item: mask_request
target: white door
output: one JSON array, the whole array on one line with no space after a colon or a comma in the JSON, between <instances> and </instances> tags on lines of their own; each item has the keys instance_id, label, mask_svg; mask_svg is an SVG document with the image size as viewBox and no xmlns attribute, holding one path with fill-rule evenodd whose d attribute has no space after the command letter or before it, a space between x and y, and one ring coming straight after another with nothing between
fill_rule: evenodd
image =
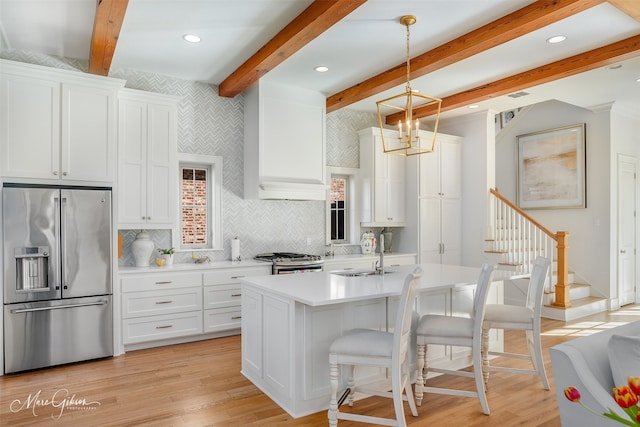
<instances>
[{"instance_id":1,"label":"white door","mask_svg":"<svg viewBox=\"0 0 640 427\"><path fill-rule=\"evenodd\" d=\"M635 291L636 275L636 181L637 159L627 156L620 156L618 160L618 272L617 270L619 300L620 306L635 303L636 299Z\"/></svg>"}]
</instances>

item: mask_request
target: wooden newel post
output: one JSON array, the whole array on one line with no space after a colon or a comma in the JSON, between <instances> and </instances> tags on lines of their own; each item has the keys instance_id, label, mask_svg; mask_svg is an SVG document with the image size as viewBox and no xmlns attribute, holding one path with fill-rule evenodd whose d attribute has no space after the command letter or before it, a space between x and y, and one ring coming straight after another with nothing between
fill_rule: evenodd
<instances>
[{"instance_id":1,"label":"wooden newel post","mask_svg":"<svg viewBox=\"0 0 640 427\"><path fill-rule=\"evenodd\" d=\"M568 241L569 233L562 231L556 233L557 241L557 283L555 287L555 302L551 305L563 308L567 308L571 306L570 301L568 281Z\"/></svg>"}]
</instances>

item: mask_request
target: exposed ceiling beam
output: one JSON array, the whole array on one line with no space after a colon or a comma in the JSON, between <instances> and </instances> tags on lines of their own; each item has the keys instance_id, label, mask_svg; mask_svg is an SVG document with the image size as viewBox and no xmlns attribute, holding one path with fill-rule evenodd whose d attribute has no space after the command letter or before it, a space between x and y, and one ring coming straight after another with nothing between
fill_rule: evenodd
<instances>
[{"instance_id":1,"label":"exposed ceiling beam","mask_svg":"<svg viewBox=\"0 0 640 427\"><path fill-rule=\"evenodd\" d=\"M447 111L467 105L515 92L605 66L632 58L640 55L640 34L615 43L548 64L490 83L483 85L443 98L441 112ZM413 118L420 118L430 116L436 113L435 109L429 106L423 107L413 107ZM400 119L405 119L398 113L386 117L386 124L396 125Z\"/></svg>"},{"instance_id":2,"label":"exposed ceiling beam","mask_svg":"<svg viewBox=\"0 0 640 427\"><path fill-rule=\"evenodd\" d=\"M366 2L366 0L316 0L306 9L229 76L219 85L219 96L234 97L318 36L341 20L354 10Z\"/></svg>"},{"instance_id":3,"label":"exposed ceiling beam","mask_svg":"<svg viewBox=\"0 0 640 427\"><path fill-rule=\"evenodd\" d=\"M640 2L637 0L609 0L609 4L610 3L617 8L631 17L640 22Z\"/></svg>"},{"instance_id":4,"label":"exposed ceiling beam","mask_svg":"<svg viewBox=\"0 0 640 427\"><path fill-rule=\"evenodd\" d=\"M590 8L606 0L539 0L529 5L411 59L411 79L430 73L519 37ZM328 97L326 104L326 109L328 113L362 100L402 84L406 81L406 63L402 63L362 82Z\"/></svg>"},{"instance_id":5,"label":"exposed ceiling beam","mask_svg":"<svg viewBox=\"0 0 640 427\"><path fill-rule=\"evenodd\" d=\"M97 6L91 43L89 62L89 73L106 76L109 72L112 60L116 47L122 24L128 4L128 0L97 0Z\"/></svg>"}]
</instances>

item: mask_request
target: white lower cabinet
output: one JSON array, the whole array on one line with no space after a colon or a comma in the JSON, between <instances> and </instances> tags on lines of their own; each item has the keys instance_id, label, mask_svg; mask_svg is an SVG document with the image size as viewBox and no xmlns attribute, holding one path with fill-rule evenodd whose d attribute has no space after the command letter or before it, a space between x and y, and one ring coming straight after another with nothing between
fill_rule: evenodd
<instances>
[{"instance_id":1,"label":"white lower cabinet","mask_svg":"<svg viewBox=\"0 0 640 427\"><path fill-rule=\"evenodd\" d=\"M174 338L192 335L200 334L202 330L202 311L191 311L165 315L147 316L123 320L123 342L125 345L130 344Z\"/></svg>"},{"instance_id":2,"label":"white lower cabinet","mask_svg":"<svg viewBox=\"0 0 640 427\"><path fill-rule=\"evenodd\" d=\"M121 278L123 330L123 345L133 344L198 334L202 334L202 275L198 273L152 273Z\"/></svg>"},{"instance_id":3,"label":"white lower cabinet","mask_svg":"<svg viewBox=\"0 0 640 427\"><path fill-rule=\"evenodd\" d=\"M176 342L171 340L180 339L186 341L240 333L241 321L241 295L240 278L248 276L267 275L271 273L271 264L265 265L224 268L214 268L195 272L163 271L148 273L121 274L123 345L133 345L137 348L168 344Z\"/></svg>"},{"instance_id":4,"label":"white lower cabinet","mask_svg":"<svg viewBox=\"0 0 640 427\"><path fill-rule=\"evenodd\" d=\"M203 287L204 299L203 303L204 315L204 333L222 331L233 329L239 329L241 325L241 290L240 279L244 277L253 276L267 275L271 274L271 265L237 268L227 268L214 270L203 273Z\"/></svg>"}]
</instances>

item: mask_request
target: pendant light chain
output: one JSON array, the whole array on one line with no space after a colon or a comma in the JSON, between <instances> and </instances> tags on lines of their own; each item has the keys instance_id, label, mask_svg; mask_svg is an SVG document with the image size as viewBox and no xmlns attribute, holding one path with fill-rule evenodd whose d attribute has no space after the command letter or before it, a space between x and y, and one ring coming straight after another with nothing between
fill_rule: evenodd
<instances>
[{"instance_id":1,"label":"pendant light chain","mask_svg":"<svg viewBox=\"0 0 640 427\"><path fill-rule=\"evenodd\" d=\"M407 22L406 27L406 31L407 35L406 40L406 65L407 63L406 70L407 88L411 89L410 88L410 26Z\"/></svg>"}]
</instances>

